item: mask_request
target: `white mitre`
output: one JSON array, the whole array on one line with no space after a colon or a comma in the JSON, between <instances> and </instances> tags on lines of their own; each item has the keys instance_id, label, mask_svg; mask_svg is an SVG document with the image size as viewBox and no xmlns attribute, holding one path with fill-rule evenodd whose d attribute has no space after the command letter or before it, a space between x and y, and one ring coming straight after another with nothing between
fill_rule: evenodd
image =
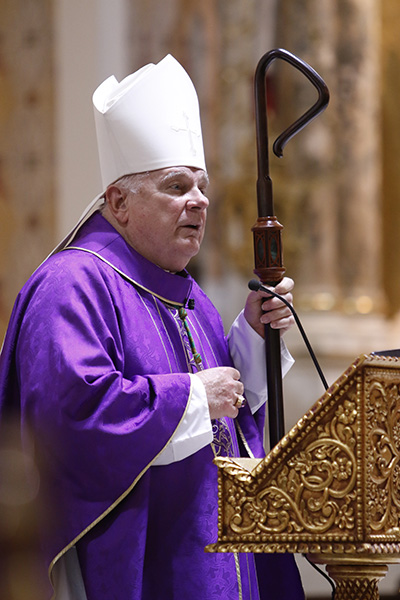
<instances>
[{"instance_id":1,"label":"white mitre","mask_svg":"<svg viewBox=\"0 0 400 600\"><path fill-rule=\"evenodd\" d=\"M146 65L134 74L128 76L119 83L113 75L99 86L93 95L93 100L102 180L104 188L124 175L175 166L189 166L206 170L202 138L198 98L193 83L184 69L170 54L157 64Z\"/></svg>"},{"instance_id":2,"label":"white mitre","mask_svg":"<svg viewBox=\"0 0 400 600\"><path fill-rule=\"evenodd\" d=\"M52 253L58 252L70 242L84 222L104 203L104 194L106 187L124 175L177 166L188 166L206 170L198 99L196 91L190 77L180 64L170 54L156 64L148 64L119 82L113 75L106 80L94 91L93 100L98 148L103 190L87 207L76 225Z\"/></svg>"}]
</instances>

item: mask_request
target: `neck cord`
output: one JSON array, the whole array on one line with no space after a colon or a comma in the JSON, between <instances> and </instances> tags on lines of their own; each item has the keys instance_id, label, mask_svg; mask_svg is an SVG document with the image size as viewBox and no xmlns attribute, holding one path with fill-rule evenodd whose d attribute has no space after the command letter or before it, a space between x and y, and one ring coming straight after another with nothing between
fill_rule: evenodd
<instances>
[{"instance_id":1,"label":"neck cord","mask_svg":"<svg viewBox=\"0 0 400 600\"><path fill-rule=\"evenodd\" d=\"M179 310L179 316L183 323L189 342L192 353L193 358L198 369L199 370L204 370L204 367L202 361L201 355L197 352L192 334L191 333L187 321L187 311L182 306Z\"/></svg>"},{"instance_id":2,"label":"neck cord","mask_svg":"<svg viewBox=\"0 0 400 600\"><path fill-rule=\"evenodd\" d=\"M217 456L221 454L221 450L225 450L227 456L233 456L233 443L231 434L227 423L223 417L219 419L212 419L213 441L211 445L214 455ZM187 311L182 306L178 310L178 314L181 320L188 339L194 364L198 371L204 370L203 362L200 353L197 352L193 337L189 328L187 320Z\"/></svg>"}]
</instances>

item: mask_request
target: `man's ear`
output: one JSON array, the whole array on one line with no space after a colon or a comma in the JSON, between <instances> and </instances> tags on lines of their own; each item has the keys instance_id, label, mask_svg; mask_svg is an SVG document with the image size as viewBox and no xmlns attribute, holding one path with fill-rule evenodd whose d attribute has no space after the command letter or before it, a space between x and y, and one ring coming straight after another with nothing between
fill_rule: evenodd
<instances>
[{"instance_id":1,"label":"man's ear","mask_svg":"<svg viewBox=\"0 0 400 600\"><path fill-rule=\"evenodd\" d=\"M124 225L128 219L128 191L122 189L114 184L107 187L105 194L106 202L109 210L111 214L117 221L120 225Z\"/></svg>"}]
</instances>

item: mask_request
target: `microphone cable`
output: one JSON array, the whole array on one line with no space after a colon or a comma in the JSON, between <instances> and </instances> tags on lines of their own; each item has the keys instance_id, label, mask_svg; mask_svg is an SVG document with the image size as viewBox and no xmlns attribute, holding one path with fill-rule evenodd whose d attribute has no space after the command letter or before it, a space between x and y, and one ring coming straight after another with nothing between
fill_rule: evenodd
<instances>
[{"instance_id":1,"label":"microphone cable","mask_svg":"<svg viewBox=\"0 0 400 600\"><path fill-rule=\"evenodd\" d=\"M329 387L318 361L313 350L303 327L295 310L291 304L282 296L273 291L265 286L260 282L253 278L248 284L249 289L253 291L257 291L261 290L280 300L289 308L292 313L299 330L316 369L318 373L325 390L327 390Z\"/></svg>"}]
</instances>

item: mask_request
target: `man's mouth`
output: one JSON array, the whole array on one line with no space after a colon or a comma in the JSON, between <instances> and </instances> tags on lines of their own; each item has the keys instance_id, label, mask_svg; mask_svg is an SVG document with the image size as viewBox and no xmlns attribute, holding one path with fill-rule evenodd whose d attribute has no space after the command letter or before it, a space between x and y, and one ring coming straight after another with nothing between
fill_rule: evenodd
<instances>
[{"instance_id":1,"label":"man's mouth","mask_svg":"<svg viewBox=\"0 0 400 600\"><path fill-rule=\"evenodd\" d=\"M202 229L203 225L202 223L187 222L187 223L182 224L181 227L185 229L190 229L195 231L200 230Z\"/></svg>"}]
</instances>

